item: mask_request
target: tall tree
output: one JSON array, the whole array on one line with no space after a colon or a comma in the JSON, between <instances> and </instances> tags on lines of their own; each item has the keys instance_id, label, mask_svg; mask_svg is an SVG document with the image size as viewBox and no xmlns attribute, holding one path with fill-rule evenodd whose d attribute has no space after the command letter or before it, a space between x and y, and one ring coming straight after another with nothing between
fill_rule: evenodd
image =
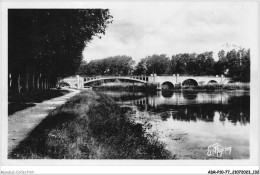
<instances>
[{"instance_id":1,"label":"tall tree","mask_svg":"<svg viewBox=\"0 0 260 175\"><path fill-rule=\"evenodd\" d=\"M215 61L214 68L214 73L217 75L225 75L227 74L228 64L225 52L226 51L223 50L219 51L218 55L219 59L216 63Z\"/></svg>"},{"instance_id":2,"label":"tall tree","mask_svg":"<svg viewBox=\"0 0 260 175\"><path fill-rule=\"evenodd\" d=\"M250 50L241 49L237 51L233 49L232 51L227 52L227 56L226 56L228 64L228 73L227 75L235 81L248 82L250 82Z\"/></svg>"},{"instance_id":3,"label":"tall tree","mask_svg":"<svg viewBox=\"0 0 260 175\"><path fill-rule=\"evenodd\" d=\"M169 57L166 56L166 54L156 55L155 53L154 55L146 57L145 59L144 57L145 62L144 60L146 67L148 76L149 75L154 73L157 74L165 74L166 71L169 64L170 64L170 60Z\"/></svg>"},{"instance_id":4,"label":"tall tree","mask_svg":"<svg viewBox=\"0 0 260 175\"><path fill-rule=\"evenodd\" d=\"M8 72L14 82L18 82L12 85L13 89L19 89L30 80L36 80L31 82L33 88L36 81L37 83L37 87L42 89L48 87L56 82L58 77L64 77L69 75L73 75L80 65L82 58L82 51L87 43L95 36L100 37L101 34L105 34L105 30L111 21L112 17L107 9L26 9L8 9ZM25 83L20 83L20 77L26 79Z\"/></svg>"},{"instance_id":5,"label":"tall tree","mask_svg":"<svg viewBox=\"0 0 260 175\"><path fill-rule=\"evenodd\" d=\"M118 55L119 56L115 56L97 60L93 60L88 63L88 64L84 66L82 72L80 72L80 74L89 75L89 76L100 75L112 75L116 76L121 75L129 75L132 73L133 69L134 62L131 57L123 55L122 56Z\"/></svg>"},{"instance_id":6,"label":"tall tree","mask_svg":"<svg viewBox=\"0 0 260 175\"><path fill-rule=\"evenodd\" d=\"M144 59L141 59L139 63L138 61L138 63L135 67L134 72L135 75L147 75L147 68L146 61L148 60Z\"/></svg>"}]
</instances>

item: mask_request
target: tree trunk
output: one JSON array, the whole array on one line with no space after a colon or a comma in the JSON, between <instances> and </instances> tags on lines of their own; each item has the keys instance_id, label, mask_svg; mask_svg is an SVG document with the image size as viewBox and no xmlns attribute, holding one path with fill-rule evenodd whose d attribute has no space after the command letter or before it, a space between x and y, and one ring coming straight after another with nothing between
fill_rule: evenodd
<instances>
[{"instance_id":1,"label":"tree trunk","mask_svg":"<svg viewBox=\"0 0 260 175\"><path fill-rule=\"evenodd\" d=\"M42 82L42 89L45 90L45 79L43 77Z\"/></svg>"},{"instance_id":2,"label":"tree trunk","mask_svg":"<svg viewBox=\"0 0 260 175\"><path fill-rule=\"evenodd\" d=\"M27 77L25 77L26 85L25 83L26 88L26 92L30 91L29 90L29 74L24 75Z\"/></svg>"},{"instance_id":3,"label":"tree trunk","mask_svg":"<svg viewBox=\"0 0 260 175\"><path fill-rule=\"evenodd\" d=\"M54 85L57 89L58 87L58 83L57 85L58 79L59 78L55 78L54 83Z\"/></svg>"},{"instance_id":4,"label":"tree trunk","mask_svg":"<svg viewBox=\"0 0 260 175\"><path fill-rule=\"evenodd\" d=\"M21 78L19 73L17 81L17 88L19 95L21 91L20 78Z\"/></svg>"},{"instance_id":5,"label":"tree trunk","mask_svg":"<svg viewBox=\"0 0 260 175\"><path fill-rule=\"evenodd\" d=\"M18 79L17 74L13 73L12 76L11 90L12 92L16 92L17 90L17 81L18 83L17 79L17 77Z\"/></svg>"},{"instance_id":6,"label":"tree trunk","mask_svg":"<svg viewBox=\"0 0 260 175\"><path fill-rule=\"evenodd\" d=\"M33 92L35 87L34 76L34 72L32 75L32 90Z\"/></svg>"},{"instance_id":7,"label":"tree trunk","mask_svg":"<svg viewBox=\"0 0 260 175\"><path fill-rule=\"evenodd\" d=\"M44 80L45 79L41 78L41 90L44 90Z\"/></svg>"},{"instance_id":8,"label":"tree trunk","mask_svg":"<svg viewBox=\"0 0 260 175\"><path fill-rule=\"evenodd\" d=\"M47 82L46 84L46 77L44 80L44 90L47 90L47 85L46 87Z\"/></svg>"},{"instance_id":9,"label":"tree trunk","mask_svg":"<svg viewBox=\"0 0 260 175\"><path fill-rule=\"evenodd\" d=\"M47 82L47 87L49 91L50 88L50 82L48 77Z\"/></svg>"},{"instance_id":10,"label":"tree trunk","mask_svg":"<svg viewBox=\"0 0 260 175\"><path fill-rule=\"evenodd\" d=\"M46 80L46 89L49 90L49 86L48 77Z\"/></svg>"},{"instance_id":11,"label":"tree trunk","mask_svg":"<svg viewBox=\"0 0 260 175\"><path fill-rule=\"evenodd\" d=\"M47 79L47 90L49 90L50 89L49 84L49 76Z\"/></svg>"},{"instance_id":12,"label":"tree trunk","mask_svg":"<svg viewBox=\"0 0 260 175\"><path fill-rule=\"evenodd\" d=\"M37 79L37 89L39 92L40 88L40 76L38 76Z\"/></svg>"},{"instance_id":13,"label":"tree trunk","mask_svg":"<svg viewBox=\"0 0 260 175\"><path fill-rule=\"evenodd\" d=\"M44 78L41 78L41 90L44 90Z\"/></svg>"},{"instance_id":14,"label":"tree trunk","mask_svg":"<svg viewBox=\"0 0 260 175\"><path fill-rule=\"evenodd\" d=\"M42 83L43 85L42 78L40 78L39 83L40 81L39 85L40 83L39 90L41 90L43 89Z\"/></svg>"},{"instance_id":15,"label":"tree trunk","mask_svg":"<svg viewBox=\"0 0 260 175\"><path fill-rule=\"evenodd\" d=\"M45 90L47 90L47 81L46 77L44 82Z\"/></svg>"},{"instance_id":16,"label":"tree trunk","mask_svg":"<svg viewBox=\"0 0 260 175\"><path fill-rule=\"evenodd\" d=\"M13 87L12 86L12 76L13 75L9 74L9 88Z\"/></svg>"}]
</instances>

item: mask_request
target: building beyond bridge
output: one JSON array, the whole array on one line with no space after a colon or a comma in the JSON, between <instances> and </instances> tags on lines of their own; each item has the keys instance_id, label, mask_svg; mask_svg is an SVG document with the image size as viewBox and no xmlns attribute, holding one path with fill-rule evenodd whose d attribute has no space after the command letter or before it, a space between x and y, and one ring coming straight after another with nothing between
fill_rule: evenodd
<instances>
[{"instance_id":1,"label":"building beyond bridge","mask_svg":"<svg viewBox=\"0 0 260 175\"><path fill-rule=\"evenodd\" d=\"M60 80L60 83L65 83L69 84L70 87L80 89L84 89L84 86L87 86L89 83L98 81L107 80L126 80L147 84L155 84L157 85L157 89L162 89L162 87L167 86L171 88L172 87L179 86L202 85L215 83L220 84L226 84L230 82L230 79L226 77L222 76L201 76L175 75L175 74L171 76L158 76L155 74L150 75L152 76L99 76L93 77L81 76L77 75L72 77L68 77Z\"/></svg>"}]
</instances>

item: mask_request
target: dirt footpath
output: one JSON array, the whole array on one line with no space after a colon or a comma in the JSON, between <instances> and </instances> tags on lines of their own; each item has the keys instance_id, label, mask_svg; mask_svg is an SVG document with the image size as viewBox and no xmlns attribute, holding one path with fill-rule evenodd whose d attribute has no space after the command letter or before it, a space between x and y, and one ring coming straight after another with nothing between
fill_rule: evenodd
<instances>
[{"instance_id":1,"label":"dirt footpath","mask_svg":"<svg viewBox=\"0 0 260 175\"><path fill-rule=\"evenodd\" d=\"M68 99L74 96L81 91L77 90L71 90L71 92L63 96L44 101L41 103L37 103L36 106L25 109L21 111L19 111L9 116L8 117L8 154L26 137L29 132L33 129L48 115L50 111L60 106L65 103Z\"/></svg>"}]
</instances>

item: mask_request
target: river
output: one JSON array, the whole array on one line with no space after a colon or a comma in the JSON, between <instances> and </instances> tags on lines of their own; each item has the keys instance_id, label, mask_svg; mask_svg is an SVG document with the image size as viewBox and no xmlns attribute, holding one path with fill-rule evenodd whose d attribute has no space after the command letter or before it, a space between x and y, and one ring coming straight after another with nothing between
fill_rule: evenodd
<instances>
[{"instance_id":1,"label":"river","mask_svg":"<svg viewBox=\"0 0 260 175\"><path fill-rule=\"evenodd\" d=\"M137 121L149 126L147 132L152 133L162 142L164 143L167 149L179 159L249 159L250 155L249 147L250 115L250 93L241 91L233 92L163 92L159 91L154 94L148 94L140 92L112 91L102 91L106 94L111 97L121 105L131 107L134 111L132 115L136 123ZM219 144L214 146L215 150L209 148L214 144ZM221 149L226 147L226 150ZM219 152L216 154L216 150Z\"/></svg>"}]
</instances>

